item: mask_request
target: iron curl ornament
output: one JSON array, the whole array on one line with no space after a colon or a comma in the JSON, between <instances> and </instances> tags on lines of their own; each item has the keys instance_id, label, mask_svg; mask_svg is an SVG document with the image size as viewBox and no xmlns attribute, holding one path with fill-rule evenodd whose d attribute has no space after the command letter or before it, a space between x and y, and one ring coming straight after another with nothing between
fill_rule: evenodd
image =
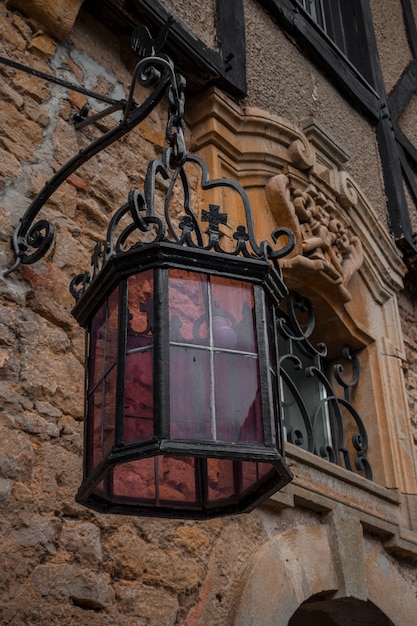
<instances>
[{"instance_id":1,"label":"iron curl ornament","mask_svg":"<svg viewBox=\"0 0 417 626\"><path fill-rule=\"evenodd\" d=\"M12 246L15 258L13 265L5 271L4 276L10 275L21 265L30 265L41 259L49 250L54 240L55 230L54 225L45 219L35 221L40 211L51 196L76 170L93 157L130 132L148 117L164 96L168 96L169 106L166 134L168 145L161 158L152 162L148 165L143 194L137 190L129 192L127 203L118 210L111 220L104 246L96 246L92 274L75 278L70 290L76 298L81 297L77 287L82 281L84 290L98 271L98 256L104 262L114 253L119 254L126 250L124 244L135 229L139 233L147 233L157 226L155 241L172 240L178 244L226 253L219 243L219 224L227 222L227 215L219 212L220 207L210 206L208 211L202 211L202 220L208 220L209 243L203 244L202 227L191 205L191 191L185 168L186 164L194 163L202 170L201 188L206 190L222 187L232 189L239 195L243 204L246 224L238 226L233 236L236 241L236 249L230 254L269 260L280 273L278 260L290 253L296 243L291 230L284 227L275 229L270 235L274 245L282 236L288 241L279 250L269 241L256 242L251 205L245 190L235 181L227 179L210 180L207 166L201 158L187 152L185 142L184 99L185 79L176 72L172 60L166 55L152 55L139 61L135 67L127 99L111 105L99 114L88 116L89 106L85 106L74 118L75 128L80 129L122 108L123 115L119 124L82 149L62 166L45 184L33 200L20 220L13 235ZM176 231L169 213L169 205L177 179L182 183L184 194L184 216L179 225L181 232ZM173 171L164 208L165 223L156 213L153 198L157 174L167 181L169 175ZM134 97L135 84L154 88L142 104L138 104ZM128 213L132 221L115 242L115 234L118 224Z\"/></svg>"}]
</instances>

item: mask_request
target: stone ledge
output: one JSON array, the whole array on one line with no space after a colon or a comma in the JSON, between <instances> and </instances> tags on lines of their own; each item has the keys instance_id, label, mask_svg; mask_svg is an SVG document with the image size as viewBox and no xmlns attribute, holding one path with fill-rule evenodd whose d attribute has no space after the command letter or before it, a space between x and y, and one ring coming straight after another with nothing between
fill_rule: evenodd
<instances>
[{"instance_id":1,"label":"stone ledge","mask_svg":"<svg viewBox=\"0 0 417 626\"><path fill-rule=\"evenodd\" d=\"M398 557L417 559L417 533L410 529L404 527L401 520L404 506L402 495L395 489L387 489L349 471L326 461L291 444L286 444L287 460L294 474L294 480L281 491L271 497L267 504L272 508L282 508L300 506L317 512L326 513L345 507L353 509L364 530L377 534L384 540L384 548L391 554Z\"/></svg>"}]
</instances>

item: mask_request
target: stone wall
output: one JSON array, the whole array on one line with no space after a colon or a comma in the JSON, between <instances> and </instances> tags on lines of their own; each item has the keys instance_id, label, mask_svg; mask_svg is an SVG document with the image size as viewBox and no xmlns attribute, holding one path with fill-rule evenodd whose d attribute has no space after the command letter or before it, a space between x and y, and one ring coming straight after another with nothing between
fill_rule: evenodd
<instances>
[{"instance_id":1,"label":"stone wall","mask_svg":"<svg viewBox=\"0 0 417 626\"><path fill-rule=\"evenodd\" d=\"M383 493L386 505L376 523L358 515L359 504L349 509L349 498L363 487L359 479L349 487L335 517L323 493L307 502L300 477L303 463L291 462L300 482L272 502L246 516L199 523L99 515L73 502L82 474L84 336L70 315L73 302L67 288L71 278L88 267L93 243L102 238L112 212L125 201L128 189L142 187L145 163L160 153L165 131L165 116L159 108L141 127L81 168L54 195L43 213L58 227L55 243L47 257L32 266L25 266L6 279L0 277L0 622L14 626L38 625L205 626L249 625L248 602L255 617L263 610L275 620L282 604L276 573L290 568L295 582L287 603L291 612L311 594L336 592L347 597L366 598L366 571L387 589L394 577L404 605L385 599L386 609L401 626L412 626L416 610L411 599L415 585L415 568L398 557L397 526L386 521L399 502ZM116 122L114 117L76 132L71 119L87 100L82 95L0 64L0 97L3 105L0 121L0 255L2 270L11 264L10 235L33 197L55 170L93 138ZM126 94L135 60L128 45L81 11L73 31L60 44L39 29L38 25L0 3L0 54L118 99ZM405 295L403 315L410 354L408 376L411 399L415 393L414 351L417 343L412 330L416 312ZM386 558L382 545L387 538L395 544L395 553ZM268 572L268 585L250 578L252 572ZM354 536L355 555L342 541L345 536ZM253 38L258 30L259 14L249 20ZM332 566L327 573L316 556L324 554ZM368 581L369 596L377 602L376 584ZM362 551L362 540L370 528L368 543ZM94 113L106 106L96 101ZM369 159L376 161L373 143ZM269 610L269 592L275 596ZM303 105L299 115L310 112ZM255 72L252 55L251 81ZM374 197L381 198L380 186Z\"/></svg>"}]
</instances>

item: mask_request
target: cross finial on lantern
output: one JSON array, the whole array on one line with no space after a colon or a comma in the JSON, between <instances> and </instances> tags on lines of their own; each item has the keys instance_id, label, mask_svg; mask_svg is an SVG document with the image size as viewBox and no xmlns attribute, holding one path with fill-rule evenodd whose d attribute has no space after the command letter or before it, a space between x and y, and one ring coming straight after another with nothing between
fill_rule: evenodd
<instances>
[{"instance_id":1,"label":"cross finial on lantern","mask_svg":"<svg viewBox=\"0 0 417 626\"><path fill-rule=\"evenodd\" d=\"M220 211L220 206L212 204L209 204L209 211L203 210L201 220L209 224L208 228L208 232L212 240L214 238L218 241L219 233L219 224L227 224L227 214L218 212Z\"/></svg>"}]
</instances>

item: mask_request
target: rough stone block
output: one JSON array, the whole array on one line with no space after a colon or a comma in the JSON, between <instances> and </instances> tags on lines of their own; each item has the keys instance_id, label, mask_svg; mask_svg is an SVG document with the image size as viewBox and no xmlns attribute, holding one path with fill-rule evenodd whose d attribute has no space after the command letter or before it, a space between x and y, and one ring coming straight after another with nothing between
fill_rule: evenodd
<instances>
[{"instance_id":1,"label":"rough stone block","mask_svg":"<svg viewBox=\"0 0 417 626\"><path fill-rule=\"evenodd\" d=\"M31 586L42 596L50 596L60 598L70 598L75 605L85 608L96 609L104 609L112 604L114 600L114 593L112 589L102 576L81 568L75 565L46 564L44 565L39 565L34 571L31 577Z\"/></svg>"}]
</instances>

